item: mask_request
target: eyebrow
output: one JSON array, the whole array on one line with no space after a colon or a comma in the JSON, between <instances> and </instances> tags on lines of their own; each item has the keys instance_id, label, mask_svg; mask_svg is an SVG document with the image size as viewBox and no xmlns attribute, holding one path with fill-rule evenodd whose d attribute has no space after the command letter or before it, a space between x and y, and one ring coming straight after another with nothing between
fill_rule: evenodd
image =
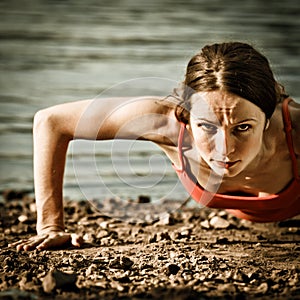
<instances>
[{"instance_id":1,"label":"eyebrow","mask_svg":"<svg viewBox=\"0 0 300 300\"><path fill-rule=\"evenodd\" d=\"M254 118L250 118L246 119L239 121L233 124L235 125L251 121L258 122L258 120ZM220 122L218 122L212 121L205 118L199 117L201 118L197 118L194 120L200 121L200 120L210 123L215 124Z\"/></svg>"}]
</instances>

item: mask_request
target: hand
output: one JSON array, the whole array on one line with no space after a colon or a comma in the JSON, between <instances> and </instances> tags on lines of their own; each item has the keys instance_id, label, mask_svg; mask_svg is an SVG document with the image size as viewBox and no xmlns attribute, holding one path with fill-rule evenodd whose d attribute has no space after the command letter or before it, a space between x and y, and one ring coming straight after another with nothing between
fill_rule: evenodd
<instances>
[{"instance_id":1,"label":"hand","mask_svg":"<svg viewBox=\"0 0 300 300\"><path fill-rule=\"evenodd\" d=\"M67 233L62 231L60 232L51 232L44 234L34 236L27 239L23 239L8 245L10 247L16 247L17 251L23 251L21 250L27 251L36 249L38 250L42 250L64 246L71 245L78 247L82 245L83 241L82 237L76 234L72 233Z\"/></svg>"}]
</instances>

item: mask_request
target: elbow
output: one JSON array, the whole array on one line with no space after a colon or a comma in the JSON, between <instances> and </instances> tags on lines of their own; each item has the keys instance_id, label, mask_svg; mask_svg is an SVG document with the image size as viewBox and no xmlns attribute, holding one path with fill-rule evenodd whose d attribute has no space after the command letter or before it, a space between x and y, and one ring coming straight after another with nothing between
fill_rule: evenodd
<instances>
[{"instance_id":1,"label":"elbow","mask_svg":"<svg viewBox=\"0 0 300 300\"><path fill-rule=\"evenodd\" d=\"M40 110L35 113L33 121L33 132L34 136L48 134L50 133L54 135L65 139L69 141L73 139L72 127L68 124L64 115L54 107L44 109Z\"/></svg>"},{"instance_id":2,"label":"elbow","mask_svg":"<svg viewBox=\"0 0 300 300\"><path fill-rule=\"evenodd\" d=\"M45 128L52 128L53 130L53 126L55 125L55 122L53 122L53 117L50 111L50 109L44 109L37 111L34 116L33 123L33 132L37 132Z\"/></svg>"}]
</instances>

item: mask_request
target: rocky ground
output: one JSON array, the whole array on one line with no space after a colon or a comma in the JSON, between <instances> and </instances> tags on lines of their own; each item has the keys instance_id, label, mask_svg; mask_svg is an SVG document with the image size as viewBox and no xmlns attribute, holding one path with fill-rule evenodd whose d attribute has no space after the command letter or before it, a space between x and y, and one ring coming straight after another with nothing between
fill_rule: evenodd
<instances>
[{"instance_id":1,"label":"rocky ground","mask_svg":"<svg viewBox=\"0 0 300 300\"><path fill-rule=\"evenodd\" d=\"M88 201L65 201L65 218L67 231L82 233L85 242L82 248L70 248L43 251L19 252L6 246L11 242L35 234L35 226L36 216L34 199L26 194L15 191L6 191L3 196L5 200L0 207L1 214L0 227L0 299L175 299L300 299L300 217L276 223L256 224L236 219L223 211L191 208L186 206L173 210L174 204L167 202L162 204L166 213L159 219L154 209L148 210L148 197L141 197L130 204L124 205L116 200L103 202L102 207L98 209ZM136 215L125 218L111 218L110 212L117 207L134 211Z\"/></svg>"}]
</instances>

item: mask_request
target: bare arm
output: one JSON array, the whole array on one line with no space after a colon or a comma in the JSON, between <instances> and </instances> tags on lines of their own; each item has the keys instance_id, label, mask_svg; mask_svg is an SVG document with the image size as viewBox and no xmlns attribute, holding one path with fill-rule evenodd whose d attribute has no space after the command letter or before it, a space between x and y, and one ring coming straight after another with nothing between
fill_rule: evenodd
<instances>
[{"instance_id":1,"label":"bare arm","mask_svg":"<svg viewBox=\"0 0 300 300\"><path fill-rule=\"evenodd\" d=\"M66 155L69 142L74 138L103 140L116 138L141 138L163 143L163 135L161 130L168 121L168 116L169 109L156 103L155 98L144 97L137 100L124 98L89 100L63 104L39 111L34 117L34 166L35 192L37 208L37 230L38 236L26 241L20 241L15 244L18 250L45 249L51 247L60 246L70 241L78 247L82 241L78 236L64 233L63 198L62 192Z\"/></svg>"}]
</instances>

